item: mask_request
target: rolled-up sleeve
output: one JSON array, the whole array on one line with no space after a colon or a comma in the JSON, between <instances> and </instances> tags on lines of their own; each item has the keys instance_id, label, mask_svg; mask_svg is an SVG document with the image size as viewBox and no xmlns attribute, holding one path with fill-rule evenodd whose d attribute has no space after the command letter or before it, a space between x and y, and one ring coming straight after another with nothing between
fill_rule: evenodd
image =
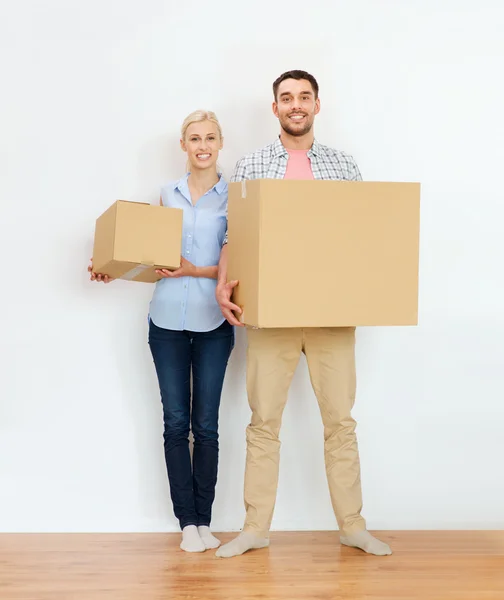
<instances>
[{"instance_id":1,"label":"rolled-up sleeve","mask_svg":"<svg viewBox=\"0 0 504 600\"><path fill-rule=\"evenodd\" d=\"M354 157L350 157L350 165L349 163L351 178L350 176L350 180L355 181L362 181L362 176L358 166L356 162L353 158Z\"/></svg>"}]
</instances>

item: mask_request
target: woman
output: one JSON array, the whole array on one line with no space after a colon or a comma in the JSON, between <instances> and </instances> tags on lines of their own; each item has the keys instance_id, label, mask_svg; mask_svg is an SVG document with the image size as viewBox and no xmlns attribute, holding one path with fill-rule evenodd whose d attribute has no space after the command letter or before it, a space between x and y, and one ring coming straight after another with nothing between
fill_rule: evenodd
<instances>
[{"instance_id":1,"label":"woman","mask_svg":"<svg viewBox=\"0 0 504 600\"><path fill-rule=\"evenodd\" d=\"M210 533L210 523L218 469L218 414L225 371L234 343L234 328L224 319L215 298L215 291L219 257L227 226L227 184L217 170L217 161L223 141L220 125L213 112L197 111L188 116L183 123L180 143L188 158L189 173L177 181L164 186L161 191L160 205L183 209L183 230L181 267L173 272L166 270L157 271L161 278L156 285L150 307L149 322L149 343L159 381L164 418L164 448L174 512L182 529L181 548L188 552L199 552L220 546L220 541ZM191 428L194 439L193 459L191 464L188 437ZM109 282L111 278L91 272L91 280ZM192 412L190 381L192 373Z\"/></svg>"}]
</instances>

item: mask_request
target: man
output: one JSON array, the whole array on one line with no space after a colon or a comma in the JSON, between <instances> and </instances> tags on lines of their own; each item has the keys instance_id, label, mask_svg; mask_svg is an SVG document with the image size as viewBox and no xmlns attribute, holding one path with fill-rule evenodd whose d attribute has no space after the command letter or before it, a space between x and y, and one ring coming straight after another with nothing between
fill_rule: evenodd
<instances>
[{"instance_id":1,"label":"man","mask_svg":"<svg viewBox=\"0 0 504 600\"><path fill-rule=\"evenodd\" d=\"M218 550L217 557L232 557L253 549L269 546L269 532L277 493L280 442L278 436L291 381L302 351L306 356L312 385L319 403L325 431L325 463L333 508L339 525L341 543L377 555L392 554L389 546L373 537L367 530L361 513L362 503L359 454L355 432L356 424L351 415L355 397L355 328L290 328L286 329L248 329L247 374L247 391L252 414L251 422L247 429L247 457L244 495L246 510L246 519L242 534ZM296 69L283 74L273 84L274 99L273 110L281 125L281 134L274 143L241 159L237 164L232 181L267 178L304 179L362 180L359 170L352 156L319 144L314 138L313 127L315 116L320 112L319 88L314 76ZM223 246L221 255L216 296L224 316L234 326L242 325L232 312L241 313L240 308L231 302L232 291L238 282L227 282L227 245Z\"/></svg>"}]
</instances>

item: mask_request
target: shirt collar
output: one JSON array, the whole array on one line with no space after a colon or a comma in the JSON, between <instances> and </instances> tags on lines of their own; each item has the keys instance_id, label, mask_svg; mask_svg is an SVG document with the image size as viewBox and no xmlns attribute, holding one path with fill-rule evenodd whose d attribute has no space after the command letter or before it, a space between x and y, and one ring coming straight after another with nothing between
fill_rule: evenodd
<instances>
[{"instance_id":1,"label":"shirt collar","mask_svg":"<svg viewBox=\"0 0 504 600\"><path fill-rule=\"evenodd\" d=\"M227 183L224 178L222 174L223 173L219 173L219 180L214 187L214 188L219 195L220 195L226 191L227 187Z\"/></svg>"},{"instance_id":2,"label":"shirt collar","mask_svg":"<svg viewBox=\"0 0 504 600\"><path fill-rule=\"evenodd\" d=\"M178 180L174 188L174 189L179 191L186 199L186 200L190 200L190 194L188 186L188 181L189 173L185 174L180 180Z\"/></svg>"},{"instance_id":3,"label":"shirt collar","mask_svg":"<svg viewBox=\"0 0 504 600\"><path fill-rule=\"evenodd\" d=\"M287 156L288 152L283 145L281 141L279 136L274 142L272 147L273 157L276 158L280 156ZM308 156L313 156L318 157L321 153L321 148L319 143L315 139L312 146L308 152Z\"/></svg>"},{"instance_id":4,"label":"shirt collar","mask_svg":"<svg viewBox=\"0 0 504 600\"><path fill-rule=\"evenodd\" d=\"M308 154L311 155L318 157L321 153L321 147L319 143L318 143L316 139L314 139L314 141L310 150Z\"/></svg>"},{"instance_id":5,"label":"shirt collar","mask_svg":"<svg viewBox=\"0 0 504 600\"><path fill-rule=\"evenodd\" d=\"M178 189L178 190L186 199L190 201L190 193L188 185L188 178L191 173L188 173L180 179L176 184L174 189ZM208 193L214 190L220 195L226 191L227 187L227 183L222 175L223 174L219 174L219 180Z\"/></svg>"},{"instance_id":6,"label":"shirt collar","mask_svg":"<svg viewBox=\"0 0 504 600\"><path fill-rule=\"evenodd\" d=\"M288 154L280 139L279 135L272 146L273 157L276 158L280 156L287 156Z\"/></svg>"}]
</instances>

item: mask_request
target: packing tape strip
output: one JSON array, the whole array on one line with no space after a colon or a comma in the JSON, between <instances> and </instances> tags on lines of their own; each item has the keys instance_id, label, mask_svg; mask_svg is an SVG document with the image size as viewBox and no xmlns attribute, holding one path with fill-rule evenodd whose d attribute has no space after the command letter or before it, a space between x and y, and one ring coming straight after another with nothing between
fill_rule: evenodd
<instances>
[{"instance_id":1,"label":"packing tape strip","mask_svg":"<svg viewBox=\"0 0 504 600\"><path fill-rule=\"evenodd\" d=\"M145 265L141 264L128 271L123 275L122 275L121 279L130 280L132 280L138 275L147 269L148 269L153 265Z\"/></svg>"},{"instance_id":2,"label":"packing tape strip","mask_svg":"<svg viewBox=\"0 0 504 600\"><path fill-rule=\"evenodd\" d=\"M242 184L241 187L242 191L241 192L242 198L246 198L246 180L242 180Z\"/></svg>"}]
</instances>

